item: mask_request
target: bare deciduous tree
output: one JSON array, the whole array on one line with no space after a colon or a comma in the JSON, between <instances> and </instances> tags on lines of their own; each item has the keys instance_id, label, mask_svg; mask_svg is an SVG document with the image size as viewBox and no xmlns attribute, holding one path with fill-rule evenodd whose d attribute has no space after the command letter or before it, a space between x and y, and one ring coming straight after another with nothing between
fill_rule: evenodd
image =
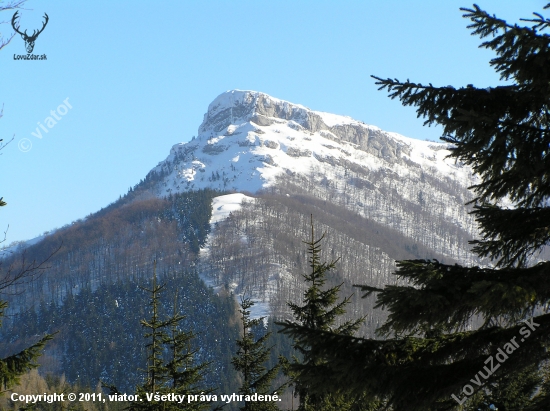
<instances>
[{"instance_id":1,"label":"bare deciduous tree","mask_svg":"<svg viewBox=\"0 0 550 411\"><path fill-rule=\"evenodd\" d=\"M12 0L7 2L0 1L0 12L9 10L13 10L20 9L27 0ZM15 32L9 36L5 37L0 33L0 50L9 44L15 35ZM0 21L0 25L9 23L9 21Z\"/></svg>"}]
</instances>

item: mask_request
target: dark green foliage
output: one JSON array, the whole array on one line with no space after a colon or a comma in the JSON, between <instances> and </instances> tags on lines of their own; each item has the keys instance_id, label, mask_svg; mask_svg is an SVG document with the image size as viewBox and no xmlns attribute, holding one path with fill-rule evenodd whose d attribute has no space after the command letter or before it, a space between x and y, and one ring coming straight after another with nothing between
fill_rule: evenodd
<instances>
[{"instance_id":1,"label":"dark green foliage","mask_svg":"<svg viewBox=\"0 0 550 411\"><path fill-rule=\"evenodd\" d=\"M207 189L192 191L169 196L170 206L164 213L168 220L176 220L180 230L181 240L189 243L191 251L197 254L201 246L203 246L210 229L209 223L212 209L211 204L214 197L225 194L218 191Z\"/></svg>"},{"instance_id":2,"label":"dark green foliage","mask_svg":"<svg viewBox=\"0 0 550 411\"><path fill-rule=\"evenodd\" d=\"M34 278L32 283L15 291L22 293L6 297L12 310L23 306L28 307L41 300L49 303L55 299L59 304L68 293L85 287L89 284L110 284L120 280L130 278L135 281L148 277L153 259L158 258L160 272L175 270L193 263L198 249L203 245L209 230L212 198L221 193L211 190L177 194L168 199L152 198L127 204L119 203L88 217L85 221L78 221L47 236L44 240L26 249L25 254L26 261L44 261L51 257L48 263L49 268L41 267L41 275ZM19 270L23 260L20 251L10 255L6 253L3 262L6 267L12 265Z\"/></svg>"},{"instance_id":3,"label":"dark green foliage","mask_svg":"<svg viewBox=\"0 0 550 411\"><path fill-rule=\"evenodd\" d=\"M426 331L432 328L440 328L446 331L456 330L464 326L474 314L481 314L484 318L495 320L505 318L509 321L519 321L550 298L550 290L546 280L550 262L545 262L526 268L509 267L498 270L486 268L442 264L435 260L409 260L397 262L398 273L409 281L412 286L387 286L379 293L376 308L384 307L389 309L390 313L388 320L379 330L380 334L388 335L394 332L401 334ZM368 292L370 287L362 287Z\"/></svg>"},{"instance_id":4,"label":"dark green foliage","mask_svg":"<svg viewBox=\"0 0 550 411\"><path fill-rule=\"evenodd\" d=\"M147 303L141 290L135 282L129 280L91 290L87 288L66 296L63 305L45 304L17 315L14 321L15 325L3 330L3 337L14 341L27 338L43 330L60 331L59 337L52 342L51 350L46 350L46 357L55 355L61 360L54 372L64 372L70 382L77 382L81 385L94 387L100 379L108 384L116 381L119 391L129 393L142 381L136 365L145 363L146 354L143 348L143 335L137 324L147 315L144 309ZM203 347L195 358L200 362L213 362L205 381L207 385L219 387L222 392L233 392L237 387L230 362L233 352L233 345L238 336L237 327L229 325L234 312L234 303L232 297L217 297L209 290L195 272L187 271L161 277L168 290L179 290L178 311L187 314L180 324L182 329L198 333L191 345L193 350ZM160 308L162 315L173 312L173 300L168 294Z\"/></svg>"},{"instance_id":5,"label":"dark green foliage","mask_svg":"<svg viewBox=\"0 0 550 411\"><path fill-rule=\"evenodd\" d=\"M492 38L480 46L496 51L497 57L491 60L491 64L504 80L512 80L515 84L490 88L476 88L471 85L463 88L425 86L408 82L402 83L389 79L385 80L375 77L382 88L387 88L392 98L399 98L403 104L417 106L418 115L426 118L426 124L438 123L444 127L444 140L456 145L452 155L470 165L483 181L474 187L478 194L478 202L482 203L509 196L519 207L532 207L540 205L542 199L550 195L548 180L550 169L550 158L548 154L549 135L547 130L548 116L547 108L549 91L550 37L542 32L548 28L549 23L540 16L531 21L537 23L530 27L511 25L481 10L475 4L473 9L462 9L473 22L469 27L474 29L472 34Z\"/></svg>"},{"instance_id":6,"label":"dark green foliage","mask_svg":"<svg viewBox=\"0 0 550 411\"><path fill-rule=\"evenodd\" d=\"M167 329L177 325L184 318L178 314L164 320L160 320L159 309L159 293L166 285L157 285L155 272L153 276L152 288L139 287L150 294L149 308L150 314L150 319L141 319L140 323L145 331L144 336L147 342L145 345L147 356L147 367L143 370L145 374L145 382L137 388L136 393L145 399L145 393L164 393L167 383L168 377L164 359L164 345L168 338ZM131 409L139 410L160 409L162 405L155 402L136 402L131 405Z\"/></svg>"},{"instance_id":7,"label":"dark green foliage","mask_svg":"<svg viewBox=\"0 0 550 411\"><path fill-rule=\"evenodd\" d=\"M338 302L341 285L325 289L325 285L329 271L334 269L338 260L327 262L320 262L321 243L324 238L324 233L319 239L315 239L312 218L311 223L311 239L303 242L308 246L309 262L311 270L308 274L303 275L308 287L304 294L303 305L288 303L294 315L295 322L286 321L282 323L284 332L291 334L295 337L294 346L301 358L294 357L294 361L287 364L287 371L295 385L296 391L300 398L300 405L299 410L317 410L332 410L334 405L341 410L347 409L354 402L339 393L324 394L318 391L309 381L307 375L313 374L323 378L329 378L325 375L326 367L325 360L319 354L314 346L306 339L301 337L295 330L306 329L313 332L332 331L340 335L351 336L359 327L364 318L354 321L349 321L339 325L336 324L338 318L345 313L345 306L349 303L350 297Z\"/></svg>"},{"instance_id":8,"label":"dark green foliage","mask_svg":"<svg viewBox=\"0 0 550 411\"><path fill-rule=\"evenodd\" d=\"M168 221L175 221L178 225L180 240L189 244L192 252L197 253L205 241L210 228L209 222L211 215L211 204L214 197L225 194L224 192L208 189L202 189L170 195L164 199L164 203L158 216L163 220ZM144 182L137 186L124 197L96 213L88 219L89 223L98 218L107 216L112 212L124 206L136 201L136 196L150 186L145 182L152 181L157 181L148 177ZM147 217L147 209L136 217ZM129 221L133 223L137 221Z\"/></svg>"},{"instance_id":9,"label":"dark green foliage","mask_svg":"<svg viewBox=\"0 0 550 411\"><path fill-rule=\"evenodd\" d=\"M180 324L185 317L177 312L177 294L172 315L168 317L160 314L160 294L167 284L157 285L155 272L153 277L152 288L141 288L150 294L150 319L141 319L141 324L145 331L144 337L147 342L145 346L147 353L147 367L145 371L146 381L137 387L136 392L142 400L133 402L130 406L129 410L173 410L177 409L196 410L203 410L209 408L209 402L176 403L171 401L144 401L148 394L170 394L185 395L201 393L211 393L213 389L207 389L202 385L205 371L209 363L196 364L195 357L196 351L192 351L191 344L195 334L191 333L180 330Z\"/></svg>"},{"instance_id":10,"label":"dark green foliage","mask_svg":"<svg viewBox=\"0 0 550 411\"><path fill-rule=\"evenodd\" d=\"M392 98L399 98L403 104L417 106L417 114L427 118L426 124L438 123L444 127L444 140L454 144L452 156L473 167L474 171L482 178L482 182L473 187L478 195L475 201L483 205L493 203L499 199L509 197L520 207L537 208L550 193L549 181L550 163L548 148L550 137L547 130L550 66L550 36L539 32L548 28L548 22L539 17L533 27L522 27L509 24L488 14L474 5L474 9L462 9L473 22L474 33L482 37L495 36L492 40L482 43L482 47L493 49L499 56L490 62L503 79L515 81L512 85L489 88L476 88L471 85L460 89L449 87L440 88L376 77L381 88L387 88ZM503 215L496 215L497 222Z\"/></svg>"},{"instance_id":11,"label":"dark green foliage","mask_svg":"<svg viewBox=\"0 0 550 411\"><path fill-rule=\"evenodd\" d=\"M41 354L47 342L53 338L53 334L48 334L44 336L37 342L28 347L23 349L16 353L12 354L0 359L0 385L3 391L19 383L19 377L34 368L38 367L37 359ZM2 319L7 303L3 301L0 301L0 327L2 324Z\"/></svg>"},{"instance_id":12,"label":"dark green foliage","mask_svg":"<svg viewBox=\"0 0 550 411\"><path fill-rule=\"evenodd\" d=\"M532 366L516 374L500 374L490 385L490 391L486 391L482 390L475 394L466 406L466 411L490 411L491 404L498 410L526 410L535 405L531 400L544 380L544 373L538 370L536 366ZM536 410L542 410L547 408L538 404Z\"/></svg>"},{"instance_id":13,"label":"dark green foliage","mask_svg":"<svg viewBox=\"0 0 550 411\"><path fill-rule=\"evenodd\" d=\"M296 354L296 352L293 348L293 340L285 334L281 333L282 326L271 317L267 318L267 333L269 336L266 342L266 346L273 347L270 351L269 357L266 363L266 368L271 368L280 363L280 358L290 358ZM262 326L261 333L266 332Z\"/></svg>"},{"instance_id":14,"label":"dark green foliage","mask_svg":"<svg viewBox=\"0 0 550 411\"><path fill-rule=\"evenodd\" d=\"M267 369L265 365L273 347L268 347L267 342L271 334L266 333L258 338L254 335L254 330L261 326L264 318L250 319L250 308L255 304L248 298L243 298L240 305L242 336L237 342L238 350L232 361L233 367L242 375L242 383L239 389L239 394L248 395L252 395L256 393L260 395L273 394L272 384L278 373L280 366L279 364ZM245 401L244 406L239 409L242 411L275 411L279 409L276 404L272 402L263 402ZM283 387L279 387L275 392L282 394Z\"/></svg>"},{"instance_id":15,"label":"dark green foliage","mask_svg":"<svg viewBox=\"0 0 550 411\"><path fill-rule=\"evenodd\" d=\"M192 332L183 332L178 329L176 323L171 327L169 336L165 342L170 353L170 360L166 365L166 371L172 383L171 389L178 389L178 393L188 394L189 393L196 393L201 391L199 385L204 378L204 373L211 363L204 363L196 365L194 359L198 352L197 349L192 348L192 343L196 335ZM181 387L186 387L184 392Z\"/></svg>"},{"instance_id":16,"label":"dark green foliage","mask_svg":"<svg viewBox=\"0 0 550 411\"><path fill-rule=\"evenodd\" d=\"M48 278L49 271L32 283L31 291L40 293L34 296L35 306L10 317L1 335L22 348L31 337L46 330L54 331L61 330L61 338L48 346L47 357L51 365L48 372L65 373L68 380L86 386L95 386L98 380L117 381L122 392L128 392L139 383L140 376L131 364L143 363L146 353L138 348L142 337L135 325L144 317L142 294L136 285L143 282L137 274L149 267L136 266L142 256L127 254L123 248L133 243L128 239L117 238L121 232L139 236L140 232L160 220L177 224L177 239L182 243L173 250L159 250L160 255L170 252L163 260L163 264L179 267L186 265L193 256L185 254L185 243L196 249L204 244L208 232L212 198L221 193L210 190L200 190L171 196L165 200L137 202L123 207L123 202L55 234L51 243L63 241L63 248L53 257L51 274L55 274L55 280ZM193 349L202 346L198 359L202 362L211 362L215 371L207 376L208 385L219 386L223 392L233 392L236 388L230 363L237 330L229 324L235 305L230 297L215 297L193 271L167 272L163 270L162 279L170 290L183 289L180 293L179 311L190 314L181 322L184 328L198 333ZM27 254L28 259L40 260L41 255L50 255L51 244L47 244L35 253L32 247ZM44 295L42 291L53 286L59 286L55 295ZM14 352L0 346L0 355L8 355ZM154 250L143 248L140 253L154 256ZM170 303L165 303L162 310L170 310ZM63 257L67 265L57 261ZM66 266L68 271L58 268ZM183 255L176 253L183 250Z\"/></svg>"},{"instance_id":17,"label":"dark green foliage","mask_svg":"<svg viewBox=\"0 0 550 411\"><path fill-rule=\"evenodd\" d=\"M496 51L497 57L490 62L502 79L512 81L510 85L478 89L470 85L463 88L426 86L419 84L375 77L381 89L387 89L391 98L399 98L403 104L417 107L418 115L426 118L426 124L441 124L444 130L443 140L452 144L450 156L469 165L482 180L472 187L475 193L473 214L480 226L481 240L472 241L476 254L491 260L492 265L483 268L441 264L436 260L400 260L395 275L401 285L388 285L382 289L364 285L363 290L378 295L378 306L389 310L389 319L378 331L388 340L369 340L336 335L331 332L315 333L306 328L296 331L326 362L330 379L324 380L310 373L307 381L321 390L345 386L388 401L394 410L420 410L453 409L460 407L452 396L459 398L467 409L487 409L491 404L501 409L544 409L548 401L548 375L540 369L549 360L550 330L550 314L545 314L550 295L546 286L549 262L532 259L550 243L548 198L550 194L550 50L549 21L536 13L530 28L508 24L473 5L473 9L462 9L472 22L473 35L492 38L480 46ZM488 359L515 337L520 343L497 368L487 371ZM467 384L473 384L473 394L464 395L462 389ZM477 386L472 382L480 372L486 375ZM520 321L531 317L535 324L530 327ZM472 327L474 319L482 326ZM512 207L504 206L511 199Z\"/></svg>"}]
</instances>

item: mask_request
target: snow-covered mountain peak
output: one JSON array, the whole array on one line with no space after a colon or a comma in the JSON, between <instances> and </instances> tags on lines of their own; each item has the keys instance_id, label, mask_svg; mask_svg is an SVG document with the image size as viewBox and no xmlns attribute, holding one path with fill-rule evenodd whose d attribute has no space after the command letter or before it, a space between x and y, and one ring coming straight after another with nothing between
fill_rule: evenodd
<instances>
[{"instance_id":1,"label":"snow-covered mountain peak","mask_svg":"<svg viewBox=\"0 0 550 411\"><path fill-rule=\"evenodd\" d=\"M267 123L272 123L274 118L289 120L303 121L311 110L303 106L274 98L264 93L253 91L231 90L220 95L209 105L207 113L204 116L203 122L199 128L199 134L210 132L217 133L221 131L232 124L237 124L248 121L251 121L259 125L267 125Z\"/></svg>"},{"instance_id":2,"label":"snow-covered mountain peak","mask_svg":"<svg viewBox=\"0 0 550 411\"><path fill-rule=\"evenodd\" d=\"M304 106L276 98L261 92L245 90L229 90L216 98L209 106L199 130L199 134L210 132L217 133L232 124L237 124L241 122L251 121L260 126L270 125L279 120L296 122L309 131L314 133L337 125L352 124L358 125L363 123L355 121L350 117L314 111Z\"/></svg>"},{"instance_id":3,"label":"snow-covered mountain peak","mask_svg":"<svg viewBox=\"0 0 550 411\"><path fill-rule=\"evenodd\" d=\"M345 116L311 110L304 106L275 98L264 93L253 91L232 90L221 94L209 106L196 138L189 142L174 145L167 159L159 164L153 171L160 177L157 194L161 196L192 189L209 188L254 192L275 183L277 177L286 174L308 176L314 169L329 178L338 178L342 171L351 167L358 167L373 170L386 169L399 176L410 175L411 168L431 170L435 173L459 180L463 184L471 184L470 172L446 157L449 153L445 144L416 140L388 132Z\"/></svg>"}]
</instances>

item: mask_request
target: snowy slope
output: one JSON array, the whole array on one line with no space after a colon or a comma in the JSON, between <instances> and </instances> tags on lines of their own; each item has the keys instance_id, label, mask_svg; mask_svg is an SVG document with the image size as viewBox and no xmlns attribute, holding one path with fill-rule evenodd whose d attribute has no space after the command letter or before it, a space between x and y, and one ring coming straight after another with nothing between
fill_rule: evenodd
<instances>
[{"instance_id":1,"label":"snowy slope","mask_svg":"<svg viewBox=\"0 0 550 411\"><path fill-rule=\"evenodd\" d=\"M232 194L224 195L213 198L212 209L212 214L209 222L211 227L206 243L202 249L201 247L200 254L201 258L204 259L209 257L212 244L211 240L215 233L217 223L224 220L233 212L240 210L243 202L250 201L254 202L254 198L245 195L240 193L234 193ZM215 288L219 286L208 277L201 272L201 277L207 285Z\"/></svg>"},{"instance_id":2,"label":"snowy slope","mask_svg":"<svg viewBox=\"0 0 550 411\"><path fill-rule=\"evenodd\" d=\"M459 181L461 185L470 185L473 177L468 169L445 157L449 154L446 144L415 140L393 133L385 132L374 126L364 124L348 117L314 111L303 106L280 100L259 92L232 90L220 95L211 103L200 127L198 137L190 142L173 145L168 157L152 171L163 176L156 195L161 196L183 191L209 187L229 190L254 192L274 184L277 176L296 173L307 175L313 167L329 164L335 164L343 160L373 169L387 168L401 176L408 174L411 166L406 164L407 159L424 168ZM327 178L335 178L334 167L326 166Z\"/></svg>"},{"instance_id":3,"label":"snowy slope","mask_svg":"<svg viewBox=\"0 0 550 411\"><path fill-rule=\"evenodd\" d=\"M477 183L469 168L447 158L449 145L411 139L344 116L317 111L254 91L231 90L218 96L209 106L197 135L192 141L174 145L166 159L158 164L148 175L140 193L129 201L205 188L227 190L235 193L215 198L212 206L211 231L197 261L200 276L214 288L227 286L235 295L250 294L257 303L254 316L269 314L270 301L288 301L291 295L298 302L304 286L296 262L304 259L301 250L304 227L308 227L310 214L302 215L303 204L308 202L316 219L330 206L323 223L319 222L318 232L330 232L334 254L342 257L342 271L354 276L348 280L351 284L364 282L363 276L368 275L373 284L387 280L393 269L394 254L382 247L397 240L414 255L423 258L430 253L414 254L421 246L445 258L467 264L478 264L467 243L478 234L475 222L464 205L473 198L467 187ZM373 235L368 239L339 230L346 225L328 217L346 215L356 228ZM368 222L373 222L389 230L365 230ZM276 241L287 244L297 241L289 252ZM277 200L266 201L268 194ZM266 195L257 192L269 188ZM377 243L368 242L376 236ZM27 246L41 239L29 241ZM10 247L4 254L14 251Z\"/></svg>"},{"instance_id":4,"label":"snowy slope","mask_svg":"<svg viewBox=\"0 0 550 411\"><path fill-rule=\"evenodd\" d=\"M213 226L217 223L227 218L231 212L234 212L240 210L241 206L244 201L254 201L254 198L245 195L240 193L231 194L215 197L212 206L212 215L209 223Z\"/></svg>"},{"instance_id":5,"label":"snowy slope","mask_svg":"<svg viewBox=\"0 0 550 411\"><path fill-rule=\"evenodd\" d=\"M226 219L233 212L239 211L245 202L255 202L254 198L245 195L241 193L234 193L213 198L212 209L212 215L210 220L211 230L205 245L200 251L200 259L204 261L210 257L212 245L212 239L216 234L216 227L218 223ZM260 299L258 298L253 298L254 306L250 308L252 318L268 317L270 313L269 298ZM238 284L233 282L228 284L230 292L234 292L237 302L240 302L241 297L259 296L258 290L246 289L241 292L237 291ZM213 278L207 275L205 271L201 270L199 274L206 285L213 288L217 292L222 285L217 283ZM275 284L271 284L271 292L274 292ZM246 241L245 237L242 241Z\"/></svg>"},{"instance_id":6,"label":"snowy slope","mask_svg":"<svg viewBox=\"0 0 550 411\"><path fill-rule=\"evenodd\" d=\"M441 222L458 227L471 238L477 234L475 223L463 205L474 197L466 188L478 182L468 167L449 158L449 146L445 144L418 140L388 132L345 116L316 111L254 91L231 90L220 95L210 104L198 131L198 137L189 142L174 145L168 157L149 173L157 183L154 194L161 197L174 193L203 188L210 188L252 193L287 182L307 188L310 195L335 201L356 213L397 230L403 234L451 257L463 261L471 260L468 246L463 243L458 247L455 240L443 232L435 233L433 223L441 227ZM424 221L411 226L411 221L418 218L420 212Z\"/></svg>"}]
</instances>

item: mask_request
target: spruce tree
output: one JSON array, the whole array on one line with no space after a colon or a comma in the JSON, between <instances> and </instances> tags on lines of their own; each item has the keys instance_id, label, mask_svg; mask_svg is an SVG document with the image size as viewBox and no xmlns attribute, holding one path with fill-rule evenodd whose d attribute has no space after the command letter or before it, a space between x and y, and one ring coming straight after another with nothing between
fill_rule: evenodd
<instances>
[{"instance_id":1,"label":"spruce tree","mask_svg":"<svg viewBox=\"0 0 550 411\"><path fill-rule=\"evenodd\" d=\"M210 364L206 362L198 364L194 363L197 350L192 348L192 342L196 335L192 331L186 332L179 329L177 324L173 323L170 327L169 337L165 341L165 345L168 349L170 354L170 358L166 365L166 373L169 380L168 391L175 394L188 396L189 394L212 393L213 389L206 389L202 385L204 377L204 373ZM198 410L208 409L208 403L204 402L193 402L184 405L178 404L174 409ZM173 318L177 317L177 295L176 293Z\"/></svg>"},{"instance_id":2,"label":"spruce tree","mask_svg":"<svg viewBox=\"0 0 550 411\"><path fill-rule=\"evenodd\" d=\"M311 216L311 236L309 241L304 241L308 248L310 272L302 276L308 285L304 295L303 305L288 302L288 304L294 316L294 321L283 322L283 331L303 327L313 331L327 331L331 330L335 333L348 336L353 334L359 327L364 318L346 322L340 325L336 325L338 318L345 314L345 306L350 302L350 297L346 298L339 302L339 294L342 284L326 289L327 276L336 266L338 259L327 262L321 262L321 244L325 236L315 239L313 219ZM295 386L295 392L300 398L299 411L314 411L343 410L350 409L353 403L353 398L341 393L333 393L329 394L316 391L314 386L303 376L310 372L315 373L322 372L325 367L324 359L318 355L314 346L308 341L297 336L294 343L294 347L301 357L295 359L285 367Z\"/></svg>"},{"instance_id":3,"label":"spruce tree","mask_svg":"<svg viewBox=\"0 0 550 411\"><path fill-rule=\"evenodd\" d=\"M187 402L187 394L210 394L212 390L201 387L204 370L210 363L195 364L195 353L190 346L195 334L191 332L184 332L179 329L179 324L185 317L177 312L177 295L175 299L173 315L161 321L159 293L165 288L165 284L158 285L156 279L156 262L151 289L140 287L151 295L149 304L151 312L151 318L141 320L142 326L146 331L143 337L149 341L145 346L147 350L147 360L146 379L144 383L135 390L141 400L131 403L129 410L136 410L204 410L210 408L210 402L204 401ZM174 394L186 396L184 402L180 403L172 401L147 401L147 394ZM116 387L108 386L113 394L117 392Z\"/></svg>"},{"instance_id":4,"label":"spruce tree","mask_svg":"<svg viewBox=\"0 0 550 411\"><path fill-rule=\"evenodd\" d=\"M527 26L509 24L474 5L472 9L461 9L472 22L473 34L487 39L480 46L493 50L497 56L489 62L508 84L496 87L477 88L472 85L460 88L435 86L375 77L379 86L405 105L416 106L418 115L426 119L426 124L441 124L444 131L443 140L451 144L451 156L469 166L481 179L474 187L473 213L479 225L481 238L472 242L474 252L492 263L483 267L444 264L436 260L409 260L397 262L396 276L404 285L388 285L382 289L364 286L366 293L377 293L377 306L389 310L388 320L378 331L386 340L348 338L328 332L321 334L304 328L291 331L310 343L327 360L326 380L311 372L307 380L322 390L341 385L387 399L395 410L458 409L469 407L483 395L493 408L530 410L549 409L548 379L542 368L549 356L550 318L546 308L550 298L550 261L537 261L537 254L549 244L550 148L549 110L550 98L550 37L547 32L550 21L536 12ZM523 402L515 408L511 404L520 396ZM480 320L480 326L473 327L473 316ZM539 378L534 388L531 382Z\"/></svg>"},{"instance_id":5,"label":"spruce tree","mask_svg":"<svg viewBox=\"0 0 550 411\"><path fill-rule=\"evenodd\" d=\"M0 360L0 377L1 393L5 392L11 387L19 383L19 377L31 370L38 367L36 361L44 348L46 343L53 338L53 335L44 335L38 342L14 354L1 359ZM2 324L2 318L8 302L0 301L0 327Z\"/></svg>"},{"instance_id":6,"label":"spruce tree","mask_svg":"<svg viewBox=\"0 0 550 411\"><path fill-rule=\"evenodd\" d=\"M236 371L241 372L243 381L239 390L239 394L250 396L254 394L263 395L273 395L272 386L273 380L276 378L280 368L280 363L268 370L264 365L269 358L271 347L266 347L266 343L269 338L271 333L266 333L256 340L254 331L262 324L264 317L253 319L250 318L250 309L255 303L249 298L242 297L240 307L242 330L242 338L237 341L238 350L236 356L232 358L232 363ZM242 411L277 411L278 407L274 402L258 401L245 401L244 406L239 409ZM284 389L284 385L275 390L279 395Z\"/></svg>"}]
</instances>

